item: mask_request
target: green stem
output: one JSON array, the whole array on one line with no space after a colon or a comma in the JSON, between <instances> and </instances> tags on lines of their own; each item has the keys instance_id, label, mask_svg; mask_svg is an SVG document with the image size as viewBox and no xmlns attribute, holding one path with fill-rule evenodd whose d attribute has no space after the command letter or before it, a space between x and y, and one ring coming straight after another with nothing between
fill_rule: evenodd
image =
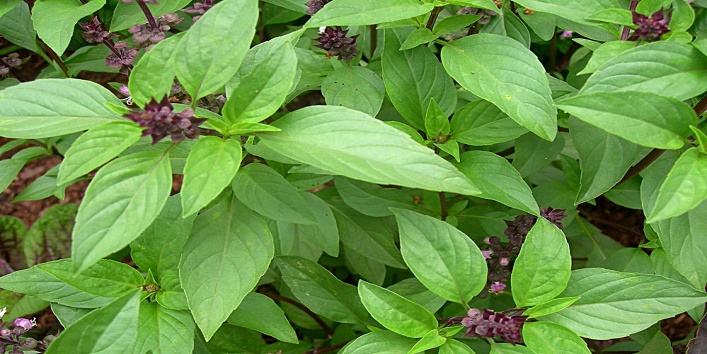
<instances>
[{"instance_id":1,"label":"green stem","mask_svg":"<svg viewBox=\"0 0 707 354\"><path fill-rule=\"evenodd\" d=\"M68 73L68 68L59 55L56 53L40 39L38 37L37 42L39 46L41 52L45 53L45 55L39 54L48 62L53 61L57 63L66 78L72 77ZM48 56L49 58L45 57Z\"/></svg>"},{"instance_id":2,"label":"green stem","mask_svg":"<svg viewBox=\"0 0 707 354\"><path fill-rule=\"evenodd\" d=\"M622 31L620 39L624 41L628 40L630 28L626 26L625 26ZM634 11L639 1L640 0L632 0L629 9L630 11Z\"/></svg>"},{"instance_id":3,"label":"green stem","mask_svg":"<svg viewBox=\"0 0 707 354\"><path fill-rule=\"evenodd\" d=\"M21 49L21 47L16 45L11 45L4 48L0 49L0 56L2 56L16 51L20 49Z\"/></svg>"},{"instance_id":4,"label":"green stem","mask_svg":"<svg viewBox=\"0 0 707 354\"><path fill-rule=\"evenodd\" d=\"M370 50L371 58L369 58L369 61L371 61L377 47L377 30L375 25L371 25L369 26L370 34Z\"/></svg>"}]
</instances>

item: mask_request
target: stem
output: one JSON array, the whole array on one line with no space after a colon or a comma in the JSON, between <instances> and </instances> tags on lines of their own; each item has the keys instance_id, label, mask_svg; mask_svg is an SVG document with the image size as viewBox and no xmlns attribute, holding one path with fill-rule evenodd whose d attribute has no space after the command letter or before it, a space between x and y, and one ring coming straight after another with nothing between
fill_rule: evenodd
<instances>
[{"instance_id":1,"label":"stem","mask_svg":"<svg viewBox=\"0 0 707 354\"><path fill-rule=\"evenodd\" d=\"M298 308L303 311L307 314L314 320L318 323L327 334L330 339L333 336L334 332L318 315L314 313L302 304L289 298L277 294L269 293L263 294L275 300L276 300L288 303Z\"/></svg>"},{"instance_id":2,"label":"stem","mask_svg":"<svg viewBox=\"0 0 707 354\"><path fill-rule=\"evenodd\" d=\"M62 71L65 77L71 77L69 74L67 66L65 64L61 58L49 47L40 39L38 37L37 42L41 50L47 54L52 60L56 62Z\"/></svg>"},{"instance_id":3,"label":"stem","mask_svg":"<svg viewBox=\"0 0 707 354\"><path fill-rule=\"evenodd\" d=\"M660 149L654 149L640 161L635 165L630 168L626 174L617 185L620 184L637 175L646 168L653 162L659 158L666 150ZM702 115L707 109L707 95L706 95L692 108L698 116Z\"/></svg>"},{"instance_id":4,"label":"stem","mask_svg":"<svg viewBox=\"0 0 707 354\"><path fill-rule=\"evenodd\" d=\"M448 208L446 200L445 193L443 192L438 192L439 200L440 200L441 212L441 220L444 221L448 216Z\"/></svg>"},{"instance_id":5,"label":"stem","mask_svg":"<svg viewBox=\"0 0 707 354\"><path fill-rule=\"evenodd\" d=\"M551 39L550 46L550 62L549 69L551 70L555 70L557 66L556 64L557 58L557 33L555 33Z\"/></svg>"},{"instance_id":6,"label":"stem","mask_svg":"<svg viewBox=\"0 0 707 354\"><path fill-rule=\"evenodd\" d=\"M138 2L137 3L147 19L148 22L152 29L157 29L158 27L154 17L151 12L147 6L143 1L144 0L135 0Z\"/></svg>"},{"instance_id":7,"label":"stem","mask_svg":"<svg viewBox=\"0 0 707 354\"><path fill-rule=\"evenodd\" d=\"M1 49L0 50L0 56L8 54L16 51L23 48L19 47L21 46L14 45L10 45L6 47Z\"/></svg>"},{"instance_id":8,"label":"stem","mask_svg":"<svg viewBox=\"0 0 707 354\"><path fill-rule=\"evenodd\" d=\"M624 26L620 39L624 41L628 40L630 28L626 26ZM633 12L636 8L637 4L638 4L639 0L632 0L630 6L629 10Z\"/></svg>"},{"instance_id":9,"label":"stem","mask_svg":"<svg viewBox=\"0 0 707 354\"><path fill-rule=\"evenodd\" d=\"M369 62L371 60L375 53L375 51L377 47L377 30L375 25L371 25L369 26L370 34L370 42L371 58L369 58Z\"/></svg>"},{"instance_id":10,"label":"stem","mask_svg":"<svg viewBox=\"0 0 707 354\"><path fill-rule=\"evenodd\" d=\"M432 11L428 20L426 26L429 30L432 30L439 14L442 10L444 8L440 7L435 7Z\"/></svg>"},{"instance_id":11,"label":"stem","mask_svg":"<svg viewBox=\"0 0 707 354\"><path fill-rule=\"evenodd\" d=\"M571 57L580 47L579 43L573 42L569 49L568 50L564 55L555 68L555 71L560 72L565 70L569 65Z\"/></svg>"},{"instance_id":12,"label":"stem","mask_svg":"<svg viewBox=\"0 0 707 354\"><path fill-rule=\"evenodd\" d=\"M20 72L13 67L10 67L9 69L11 74L19 81L22 82L26 82L29 81L25 79L20 73Z\"/></svg>"}]
</instances>

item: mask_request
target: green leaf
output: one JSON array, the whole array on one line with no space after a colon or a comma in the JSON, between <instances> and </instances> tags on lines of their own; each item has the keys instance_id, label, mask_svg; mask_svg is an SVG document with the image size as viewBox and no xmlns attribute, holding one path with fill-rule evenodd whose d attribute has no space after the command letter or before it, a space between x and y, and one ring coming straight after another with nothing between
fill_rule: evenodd
<instances>
[{"instance_id":1,"label":"green leaf","mask_svg":"<svg viewBox=\"0 0 707 354\"><path fill-rule=\"evenodd\" d=\"M516 259L511 277L512 294L515 302L518 307L532 306L554 298L564 290L570 278L571 270L571 259L569 246L563 232L544 218L539 218L527 235L517 259Z\"/></svg>"},{"instance_id":2,"label":"green leaf","mask_svg":"<svg viewBox=\"0 0 707 354\"><path fill-rule=\"evenodd\" d=\"M539 215L539 208L534 198L530 188L522 178L520 174L505 158L490 152L476 150L478 151L469 151L461 155L461 161L458 167L474 184L478 186L482 193L479 197L486 199L494 200L513 208L524 211L533 215Z\"/></svg>"},{"instance_id":3,"label":"green leaf","mask_svg":"<svg viewBox=\"0 0 707 354\"><path fill-rule=\"evenodd\" d=\"M42 300L73 307L86 308L95 308L104 306L114 300L115 298L100 296L82 291L58 279L52 275L35 267L25 269L13 272L0 278L0 287L3 289L25 294L35 297Z\"/></svg>"},{"instance_id":4,"label":"green leaf","mask_svg":"<svg viewBox=\"0 0 707 354\"><path fill-rule=\"evenodd\" d=\"M450 132L450 125L448 117L441 109L434 99L431 99L424 118L425 131L428 139L435 139L441 137L446 137Z\"/></svg>"},{"instance_id":5,"label":"green leaf","mask_svg":"<svg viewBox=\"0 0 707 354\"><path fill-rule=\"evenodd\" d=\"M483 16L479 15L454 15L443 19L434 25L433 33L438 34L444 34L458 30L469 26L479 20Z\"/></svg>"},{"instance_id":6,"label":"green leaf","mask_svg":"<svg viewBox=\"0 0 707 354\"><path fill-rule=\"evenodd\" d=\"M337 257L339 253L339 232L336 220L333 212L329 206L321 199L312 193L306 192L299 192L307 203L308 207L312 211L316 221L316 225L297 225L302 234L320 247L325 252L333 257Z\"/></svg>"},{"instance_id":7,"label":"green leaf","mask_svg":"<svg viewBox=\"0 0 707 354\"><path fill-rule=\"evenodd\" d=\"M71 244L71 240L70 236L73 228L78 205L70 203L54 205L43 212L41 217L35 221L24 240L23 248L28 267L36 264L53 260L70 257Z\"/></svg>"},{"instance_id":8,"label":"green leaf","mask_svg":"<svg viewBox=\"0 0 707 354\"><path fill-rule=\"evenodd\" d=\"M73 234L72 254L75 261L74 265L78 271L82 271L100 259L123 248L140 235L152 222L157 216L167 200L172 184L170 161L162 152L151 152L147 151L125 156L117 159L103 167L90 183L79 209Z\"/></svg>"},{"instance_id":9,"label":"green leaf","mask_svg":"<svg viewBox=\"0 0 707 354\"><path fill-rule=\"evenodd\" d=\"M91 309L76 308L58 304L53 302L51 305L51 309L54 314L57 318L62 326L66 328L93 310Z\"/></svg>"},{"instance_id":10,"label":"green leaf","mask_svg":"<svg viewBox=\"0 0 707 354\"><path fill-rule=\"evenodd\" d=\"M627 96L632 91L653 93L682 100L688 99L707 91L707 58L693 46L672 41L659 41L640 46L622 53L607 62L589 78L580 92L580 95L603 92L625 92ZM639 101L631 103L630 107L640 107L643 103Z\"/></svg>"},{"instance_id":11,"label":"green leaf","mask_svg":"<svg viewBox=\"0 0 707 354\"><path fill-rule=\"evenodd\" d=\"M533 318L543 316L557 312L569 306L573 303L577 301L580 297L570 297L568 298L557 298L540 303L534 306L523 312L523 315Z\"/></svg>"},{"instance_id":12,"label":"green leaf","mask_svg":"<svg viewBox=\"0 0 707 354\"><path fill-rule=\"evenodd\" d=\"M589 94L584 94L565 99L557 103L558 107L581 120L600 128L612 134L639 145L656 148L667 149L675 149L683 147L685 138L691 134L690 126L697 122L695 113L688 105L677 99L646 92L598 92Z\"/></svg>"},{"instance_id":13,"label":"green leaf","mask_svg":"<svg viewBox=\"0 0 707 354\"><path fill-rule=\"evenodd\" d=\"M514 121L490 102L482 100L477 100L466 105L456 112L451 120L451 128L452 138L464 144L475 146L491 145L508 141L516 138L528 132L528 130Z\"/></svg>"},{"instance_id":14,"label":"green leaf","mask_svg":"<svg viewBox=\"0 0 707 354\"><path fill-rule=\"evenodd\" d=\"M673 3L671 15L669 25L671 32L675 32L688 31L692 26L695 20L695 9L693 9L691 4L686 1L670 1ZM692 43L692 34L689 39L686 43Z\"/></svg>"},{"instance_id":15,"label":"green leaf","mask_svg":"<svg viewBox=\"0 0 707 354\"><path fill-rule=\"evenodd\" d=\"M692 210L679 216L657 222L651 225L658 235L661 244L672 266L695 287L701 287L707 280L707 274L701 270L707 268L707 243L703 241L707 238L707 203L704 202Z\"/></svg>"},{"instance_id":16,"label":"green leaf","mask_svg":"<svg viewBox=\"0 0 707 354\"><path fill-rule=\"evenodd\" d=\"M604 22L624 26L633 27L634 25L631 11L624 9L611 8L598 11L590 15L586 19L591 21Z\"/></svg>"},{"instance_id":17,"label":"green leaf","mask_svg":"<svg viewBox=\"0 0 707 354\"><path fill-rule=\"evenodd\" d=\"M490 354L538 354L530 349L524 346L507 343L498 343L491 342L491 349Z\"/></svg>"},{"instance_id":18,"label":"green leaf","mask_svg":"<svg viewBox=\"0 0 707 354\"><path fill-rule=\"evenodd\" d=\"M707 174L707 156L696 148L690 148L682 154L670 171L660 187L654 206L648 213L648 222L653 223L657 221L681 215L694 208L707 198L707 180L704 179Z\"/></svg>"},{"instance_id":19,"label":"green leaf","mask_svg":"<svg viewBox=\"0 0 707 354\"><path fill-rule=\"evenodd\" d=\"M415 188L446 191L469 195L479 194L477 188L453 166L445 160L434 154L432 150L418 144L407 135L364 113L341 107L323 106L313 106L304 108L286 115L272 124L283 131L276 133L265 133L259 134L262 144L288 157L330 172L365 181L382 184L393 184Z\"/></svg>"},{"instance_id":20,"label":"green leaf","mask_svg":"<svg viewBox=\"0 0 707 354\"><path fill-rule=\"evenodd\" d=\"M418 130L424 130L424 117L431 100L435 100L447 117L452 113L456 104L457 95L453 80L447 74L435 55L427 48L418 47L404 51L399 50L406 32L393 29L386 29L384 39L385 45L381 60L383 77L386 90L392 104L408 123Z\"/></svg>"},{"instance_id":21,"label":"green leaf","mask_svg":"<svg viewBox=\"0 0 707 354\"><path fill-rule=\"evenodd\" d=\"M407 299L415 302L423 306L430 312L435 313L447 302L430 291L420 282L416 278L412 277L403 280L388 287L387 289L392 291L402 296Z\"/></svg>"},{"instance_id":22,"label":"green leaf","mask_svg":"<svg viewBox=\"0 0 707 354\"><path fill-rule=\"evenodd\" d=\"M249 293L243 300L239 306L228 318L228 323L239 326L255 330L273 337L281 341L292 343L298 343L298 339L296 334L286 317L283 311L273 300L266 296L258 293Z\"/></svg>"},{"instance_id":23,"label":"green leaf","mask_svg":"<svg viewBox=\"0 0 707 354\"><path fill-rule=\"evenodd\" d=\"M655 272L650 258L646 252L639 248L627 247L612 253L601 263L601 267L604 268L624 272L639 273L654 274Z\"/></svg>"},{"instance_id":24,"label":"green leaf","mask_svg":"<svg viewBox=\"0 0 707 354\"><path fill-rule=\"evenodd\" d=\"M651 16L654 13L673 2L672 0L644 0L637 5L635 11L640 14L647 16Z\"/></svg>"},{"instance_id":25,"label":"green leaf","mask_svg":"<svg viewBox=\"0 0 707 354\"><path fill-rule=\"evenodd\" d=\"M356 1L340 0L333 0L314 15L304 26L308 28L314 28L322 26L346 26L369 25L406 19L411 18L425 14L431 11L435 5L431 4L422 4L416 0L360 0Z\"/></svg>"},{"instance_id":26,"label":"green leaf","mask_svg":"<svg viewBox=\"0 0 707 354\"><path fill-rule=\"evenodd\" d=\"M0 34L9 42L20 46L36 53L41 52L37 45L37 34L33 26L30 16L30 10L28 4L23 1L15 1L16 6L11 10L0 17Z\"/></svg>"},{"instance_id":27,"label":"green leaf","mask_svg":"<svg viewBox=\"0 0 707 354\"><path fill-rule=\"evenodd\" d=\"M344 283L318 264L300 257L290 256L280 256L275 259L275 263L282 274L282 279L299 301L315 313L326 317L337 322L350 323L366 325L370 320L368 314L361 301L356 288L349 284Z\"/></svg>"},{"instance_id":28,"label":"green leaf","mask_svg":"<svg viewBox=\"0 0 707 354\"><path fill-rule=\"evenodd\" d=\"M91 81L74 79L42 79L13 86L0 91L0 136L11 138L23 138L32 139L65 135L81 131L120 117L109 108L105 104L122 105L121 101L105 88Z\"/></svg>"},{"instance_id":29,"label":"green leaf","mask_svg":"<svg viewBox=\"0 0 707 354\"><path fill-rule=\"evenodd\" d=\"M0 17L1 17L15 8L22 1L20 0L8 0L0 4Z\"/></svg>"},{"instance_id":30,"label":"green leaf","mask_svg":"<svg viewBox=\"0 0 707 354\"><path fill-rule=\"evenodd\" d=\"M159 214L148 228L144 230L141 235L130 244L131 252L131 258L142 271L150 271L157 276L161 286L164 287L163 276L169 273L176 274L182 251L190 233L196 214L186 218L182 218L182 211L180 199L180 195L176 195L169 198Z\"/></svg>"},{"instance_id":31,"label":"green leaf","mask_svg":"<svg viewBox=\"0 0 707 354\"><path fill-rule=\"evenodd\" d=\"M552 141L557 133L557 113L554 107L548 80L542 65L530 50L511 38L489 34L479 34L458 40L444 47L441 54L443 64L447 72L464 88L483 99L491 102L517 122L545 140Z\"/></svg>"},{"instance_id":32,"label":"green leaf","mask_svg":"<svg viewBox=\"0 0 707 354\"><path fill-rule=\"evenodd\" d=\"M236 75L237 85L228 95L228 99L223 108L222 114L227 122L232 123L245 121L250 122L259 122L269 117L276 112L285 101L287 96L291 89L297 73L297 59L292 43L282 40L271 44L267 43L253 49L245 56L245 62L252 61L252 65L242 65Z\"/></svg>"},{"instance_id":33,"label":"green leaf","mask_svg":"<svg viewBox=\"0 0 707 354\"><path fill-rule=\"evenodd\" d=\"M591 57L586 65L578 74L579 75L594 73L612 59L629 50L636 48L636 43L632 41L621 41L617 40L603 43L593 51Z\"/></svg>"},{"instance_id":34,"label":"green leaf","mask_svg":"<svg viewBox=\"0 0 707 354\"><path fill-rule=\"evenodd\" d=\"M553 14L565 19L578 23L591 25L594 24L585 19L592 14L599 11L612 8L622 8L622 3L618 0L518 0L518 4L537 12L544 12Z\"/></svg>"},{"instance_id":35,"label":"green leaf","mask_svg":"<svg viewBox=\"0 0 707 354\"><path fill-rule=\"evenodd\" d=\"M234 139L225 139L213 136L203 136L192 147L185 163L183 185L181 190L183 215L185 217L196 213L216 198L231 182L239 169L242 157L242 151L240 142Z\"/></svg>"},{"instance_id":36,"label":"green leaf","mask_svg":"<svg viewBox=\"0 0 707 354\"><path fill-rule=\"evenodd\" d=\"M439 354L476 354L470 347L465 344L461 342L451 338L447 338L447 340L439 349Z\"/></svg>"},{"instance_id":37,"label":"green leaf","mask_svg":"<svg viewBox=\"0 0 707 354\"><path fill-rule=\"evenodd\" d=\"M486 283L487 269L485 259L476 245L469 237L449 224L437 219L411 211L395 209L394 213L398 224L400 234L401 252L406 263L415 276L431 291L444 299L458 303L467 303L482 290Z\"/></svg>"},{"instance_id":38,"label":"green leaf","mask_svg":"<svg viewBox=\"0 0 707 354\"><path fill-rule=\"evenodd\" d=\"M399 295L391 291L373 284L363 281L359 281L358 290L359 295L363 304L374 319L380 323L386 328L398 334L412 338L421 338L430 331L436 330L438 325L436 317L422 306Z\"/></svg>"},{"instance_id":39,"label":"green leaf","mask_svg":"<svg viewBox=\"0 0 707 354\"><path fill-rule=\"evenodd\" d=\"M242 168L233 181L232 185L236 196L242 203L262 215L277 220L288 222L304 224L314 224L316 220L305 200L299 193L297 189L273 169L263 164L251 163Z\"/></svg>"},{"instance_id":40,"label":"green leaf","mask_svg":"<svg viewBox=\"0 0 707 354\"><path fill-rule=\"evenodd\" d=\"M447 338L441 335L436 328L431 330L415 344L415 346L408 351L408 354L423 353L428 350L436 348L440 346L446 342Z\"/></svg>"},{"instance_id":41,"label":"green leaf","mask_svg":"<svg viewBox=\"0 0 707 354\"><path fill-rule=\"evenodd\" d=\"M160 101L162 97L169 95L175 79L176 73L174 62L175 53L179 45L180 40L185 35L179 34L168 38L160 42L142 56L135 66L131 71L128 84L130 94L133 101L138 105L144 107L153 97L156 101ZM120 2L118 6L123 5L134 5Z\"/></svg>"},{"instance_id":42,"label":"green leaf","mask_svg":"<svg viewBox=\"0 0 707 354\"><path fill-rule=\"evenodd\" d=\"M66 152L65 157L60 166L58 175L57 184L60 185L70 182L92 171L117 156L122 152L140 139L143 128L140 127L134 123L122 120L109 122L90 128L87 132L78 137Z\"/></svg>"},{"instance_id":43,"label":"green leaf","mask_svg":"<svg viewBox=\"0 0 707 354\"><path fill-rule=\"evenodd\" d=\"M136 24L142 24L146 23L145 15L138 5L135 3L125 3L121 1L117 3L113 12L113 16L110 25L110 32L118 32L127 29ZM150 3L145 3L153 16L158 17L164 14L177 11L181 9L190 3L190 0L172 0L168 1L160 1L154 4Z\"/></svg>"},{"instance_id":44,"label":"green leaf","mask_svg":"<svg viewBox=\"0 0 707 354\"><path fill-rule=\"evenodd\" d=\"M413 348L417 341L388 331L373 331L357 338L345 346L338 354L369 354L373 353L390 354L406 353Z\"/></svg>"},{"instance_id":45,"label":"green leaf","mask_svg":"<svg viewBox=\"0 0 707 354\"><path fill-rule=\"evenodd\" d=\"M434 33L430 29L423 27L424 28L419 28L410 33L400 47L401 51L407 50L433 41L440 36Z\"/></svg>"},{"instance_id":46,"label":"green leaf","mask_svg":"<svg viewBox=\"0 0 707 354\"><path fill-rule=\"evenodd\" d=\"M576 203L581 203L592 199L606 192L618 183L623 177L643 150L637 145L609 133L592 125L571 117L569 121L570 135L579 155L579 161L581 169L580 188L577 197Z\"/></svg>"},{"instance_id":47,"label":"green leaf","mask_svg":"<svg viewBox=\"0 0 707 354\"><path fill-rule=\"evenodd\" d=\"M382 79L375 73L369 69L358 66L344 66L330 73L324 80L321 85L321 91L328 105L341 106L360 111L375 117L381 109L385 94L385 88Z\"/></svg>"},{"instance_id":48,"label":"green leaf","mask_svg":"<svg viewBox=\"0 0 707 354\"><path fill-rule=\"evenodd\" d=\"M447 0L446 2L450 4L454 4L459 5L474 7L490 10L497 10L498 6L491 0Z\"/></svg>"},{"instance_id":49,"label":"green leaf","mask_svg":"<svg viewBox=\"0 0 707 354\"><path fill-rule=\"evenodd\" d=\"M515 155L512 164L520 173L522 177L527 177L540 171L554 161L560 154L565 146L565 140L563 134L558 134L553 142L549 142L544 140L533 134L526 134L515 140Z\"/></svg>"},{"instance_id":50,"label":"green leaf","mask_svg":"<svg viewBox=\"0 0 707 354\"><path fill-rule=\"evenodd\" d=\"M250 211L233 198L228 198L198 216L195 220L193 230L184 248L179 266L181 283L186 294L189 306L198 326L207 340L211 338L221 325L255 286L260 278L267 270L274 253L273 238L264 220L258 215Z\"/></svg>"},{"instance_id":51,"label":"green leaf","mask_svg":"<svg viewBox=\"0 0 707 354\"><path fill-rule=\"evenodd\" d=\"M135 348L133 353L145 353L150 352L154 354L192 354L194 347L194 343L195 327L193 319L187 311L178 311L162 307L155 303L145 301L140 303L139 312L139 320L138 331Z\"/></svg>"},{"instance_id":52,"label":"green leaf","mask_svg":"<svg viewBox=\"0 0 707 354\"><path fill-rule=\"evenodd\" d=\"M101 9L105 4L107 0L89 0L88 2L68 1L37 0L32 10L32 16L33 24L39 36L57 55L61 56L68 46L74 32L74 28L79 20Z\"/></svg>"},{"instance_id":53,"label":"green leaf","mask_svg":"<svg viewBox=\"0 0 707 354\"><path fill-rule=\"evenodd\" d=\"M341 242L348 247L361 254L365 254L377 261L396 268L405 268L400 252L395 244L394 233L383 220L362 215L347 206L339 200L332 198L327 201L333 212L336 219Z\"/></svg>"},{"instance_id":54,"label":"green leaf","mask_svg":"<svg viewBox=\"0 0 707 354\"><path fill-rule=\"evenodd\" d=\"M411 209L410 210L420 209L414 203L414 196L412 191L408 192L399 189L385 188L372 184L358 181L337 176L334 180L337 192L346 204L360 213L374 217L381 217L393 215L389 208Z\"/></svg>"},{"instance_id":55,"label":"green leaf","mask_svg":"<svg viewBox=\"0 0 707 354\"><path fill-rule=\"evenodd\" d=\"M581 337L600 340L623 337L647 328L662 319L670 317L699 305L703 305L707 298L704 292L696 290L688 285L656 275L624 273L597 268L586 268L573 271L569 284L561 296L566 297L578 296L580 299L564 310L539 319L561 325L571 330Z\"/></svg>"},{"instance_id":56,"label":"green leaf","mask_svg":"<svg viewBox=\"0 0 707 354\"><path fill-rule=\"evenodd\" d=\"M126 264L110 260L102 260L85 270L80 277L74 275L72 262L69 258L60 260L39 264L34 267L49 274L68 285L76 288L81 291L107 297L117 298L135 290L143 285L144 279L138 271Z\"/></svg>"},{"instance_id":57,"label":"green leaf","mask_svg":"<svg viewBox=\"0 0 707 354\"><path fill-rule=\"evenodd\" d=\"M46 353L51 354L56 354L76 352L83 353L96 353L100 352L111 353L131 353L138 336L139 300L140 292L136 291L117 299L105 307L95 310L76 321L58 336L48 347Z\"/></svg>"},{"instance_id":58,"label":"green leaf","mask_svg":"<svg viewBox=\"0 0 707 354\"><path fill-rule=\"evenodd\" d=\"M529 322L524 324L522 332L523 340L528 348L538 353L556 353L579 354L587 354L591 353L583 339L565 327L549 322L539 321L541 322Z\"/></svg>"},{"instance_id":59,"label":"green leaf","mask_svg":"<svg viewBox=\"0 0 707 354\"><path fill-rule=\"evenodd\" d=\"M206 13L191 27L180 41L179 45L174 54L174 62L178 79L190 95L196 100L216 91L228 82L237 71L247 52L254 34L258 15L258 0L228 0L218 3Z\"/></svg>"}]
</instances>

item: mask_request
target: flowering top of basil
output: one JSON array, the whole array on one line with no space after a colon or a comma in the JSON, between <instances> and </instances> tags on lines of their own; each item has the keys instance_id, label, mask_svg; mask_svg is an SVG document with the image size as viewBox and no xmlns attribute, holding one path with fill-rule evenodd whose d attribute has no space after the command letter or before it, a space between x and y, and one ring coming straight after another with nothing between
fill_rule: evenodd
<instances>
[{"instance_id":1,"label":"flowering top of basil","mask_svg":"<svg viewBox=\"0 0 707 354\"><path fill-rule=\"evenodd\" d=\"M145 107L143 111L129 113L124 116L147 128L142 133L143 136L151 135L154 144L169 135L174 142L178 142L184 140L184 138L195 139L199 134L198 126L207 119L198 119L193 116L194 112L191 108L178 113L173 112L173 108L166 95L159 103L153 98Z\"/></svg>"},{"instance_id":2,"label":"flowering top of basil","mask_svg":"<svg viewBox=\"0 0 707 354\"><path fill-rule=\"evenodd\" d=\"M633 40L656 41L664 34L670 31L668 24L670 20L670 16L664 18L664 13L662 9L649 17L633 12L633 23L639 27L629 36L629 40Z\"/></svg>"},{"instance_id":3,"label":"flowering top of basil","mask_svg":"<svg viewBox=\"0 0 707 354\"><path fill-rule=\"evenodd\" d=\"M332 0L310 0L305 3L308 8L306 12L310 16L314 14L323 8L323 6L330 2Z\"/></svg>"},{"instance_id":4,"label":"flowering top of basil","mask_svg":"<svg viewBox=\"0 0 707 354\"><path fill-rule=\"evenodd\" d=\"M350 60L360 53L357 48L356 39L358 35L351 37L347 37L348 29L344 31L341 27L337 26L335 27L327 27L322 31L320 33L319 38L315 39L321 44L317 47L324 49L328 52L328 57L336 56L341 60Z\"/></svg>"},{"instance_id":5,"label":"flowering top of basil","mask_svg":"<svg viewBox=\"0 0 707 354\"><path fill-rule=\"evenodd\" d=\"M11 68L18 66L22 64L22 59L19 58L19 54L15 53L12 53L0 59L0 75L4 75L9 73Z\"/></svg>"},{"instance_id":6,"label":"flowering top of basil","mask_svg":"<svg viewBox=\"0 0 707 354\"><path fill-rule=\"evenodd\" d=\"M168 31L183 20L173 13L167 13L158 18L155 18L156 28L154 28L149 24L138 24L133 26L128 30L132 35L132 39L139 45L145 44L147 42L155 44L161 41L166 37L165 32Z\"/></svg>"},{"instance_id":7,"label":"flowering top of basil","mask_svg":"<svg viewBox=\"0 0 707 354\"><path fill-rule=\"evenodd\" d=\"M192 19L192 21L196 21L207 11L214 6L214 0L205 0L201 2L195 2L192 7L188 7L181 10L183 12L190 14L197 14Z\"/></svg>"},{"instance_id":8,"label":"flowering top of basil","mask_svg":"<svg viewBox=\"0 0 707 354\"><path fill-rule=\"evenodd\" d=\"M473 308L468 311L468 316L461 319L461 324L468 328L464 336L469 337L474 337L489 338L500 337L503 341L514 344L522 343L521 330L523 325L528 317L514 314L510 315L503 313L498 313L494 311L486 309L482 312L477 309Z\"/></svg>"},{"instance_id":9,"label":"flowering top of basil","mask_svg":"<svg viewBox=\"0 0 707 354\"><path fill-rule=\"evenodd\" d=\"M119 68L122 73L127 75L129 73L130 67L133 64L135 56L139 53L137 49L128 47L127 43L124 41L115 43L112 47L113 47L113 53L108 56L105 60L105 64L110 67Z\"/></svg>"},{"instance_id":10,"label":"flowering top of basil","mask_svg":"<svg viewBox=\"0 0 707 354\"><path fill-rule=\"evenodd\" d=\"M94 16L89 22L85 23L79 23L84 32L81 34L87 42L92 43L99 43L110 40L119 36L109 33L105 28L100 20L97 16Z\"/></svg>"}]
</instances>

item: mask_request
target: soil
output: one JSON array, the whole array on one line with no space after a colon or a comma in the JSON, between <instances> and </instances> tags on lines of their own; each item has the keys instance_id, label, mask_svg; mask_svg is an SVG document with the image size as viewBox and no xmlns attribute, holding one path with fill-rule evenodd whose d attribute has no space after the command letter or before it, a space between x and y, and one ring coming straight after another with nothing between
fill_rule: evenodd
<instances>
[{"instance_id":1,"label":"soil","mask_svg":"<svg viewBox=\"0 0 707 354\"><path fill-rule=\"evenodd\" d=\"M84 181L67 188L66 198L62 200L52 197L42 200L11 203L12 199L33 181L60 162L60 157L50 157L29 162L8 188L0 194L0 215L14 216L24 221L28 227L49 207L56 204L71 203L80 203L84 195L88 182ZM617 205L602 197L598 198L594 206L585 203L579 206L581 214L607 235L627 247L635 247L646 240L643 231L644 214L639 210L628 209ZM686 314L681 314L672 318L661 321L661 330L673 341L678 341L686 338L695 326L695 322ZM20 74L24 80L33 80L46 64L40 58L34 58L30 52L19 51L21 58L31 57L21 68ZM120 74L92 73L83 73L80 78L94 81L104 85L109 82L127 82L126 77ZM37 315L39 327L55 334L58 323L49 309ZM293 109L312 104L322 104L321 96L313 95L309 97L298 98L289 108ZM177 193L181 187L181 176L174 175L173 193ZM606 347L617 340L593 343L600 347ZM2 159L9 158L18 148L1 156ZM0 37L0 49L8 44ZM9 140L0 138L0 146Z\"/></svg>"}]
</instances>

